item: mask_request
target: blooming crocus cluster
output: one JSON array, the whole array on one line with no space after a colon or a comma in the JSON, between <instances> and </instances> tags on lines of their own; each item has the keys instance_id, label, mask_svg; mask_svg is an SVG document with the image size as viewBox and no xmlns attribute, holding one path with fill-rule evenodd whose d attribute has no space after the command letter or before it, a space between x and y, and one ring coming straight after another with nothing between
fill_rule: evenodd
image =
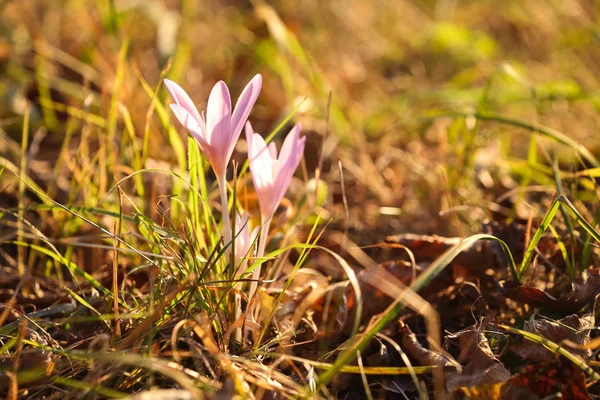
<instances>
[{"instance_id":1,"label":"blooming crocus cluster","mask_svg":"<svg viewBox=\"0 0 600 400\"><path fill-rule=\"evenodd\" d=\"M263 257L271 219L289 186L293 175L303 155L305 138L300 138L300 124L296 125L286 137L279 156L274 144L267 145L262 137L253 131L250 124L247 120L260 92L263 77L256 75L246 86L232 110L230 92L225 83L220 80L213 88L209 97L205 117L199 113L191 99L181 87L172 81L165 79L165 85L175 103L170 105L175 116L197 141L202 152L210 163L216 175L221 194L223 229L226 245L233 240L228 209L226 171L235 146L245 124L250 170L259 202L262 229L260 235L257 257ZM251 234L248 225L248 216L236 213L236 228L238 232L233 243L235 247L236 265L248 254L256 236L256 230ZM250 288L250 298L256 289L255 280ZM258 278L260 269L256 268L253 277ZM245 261L240 269L245 270Z\"/></svg>"}]
</instances>

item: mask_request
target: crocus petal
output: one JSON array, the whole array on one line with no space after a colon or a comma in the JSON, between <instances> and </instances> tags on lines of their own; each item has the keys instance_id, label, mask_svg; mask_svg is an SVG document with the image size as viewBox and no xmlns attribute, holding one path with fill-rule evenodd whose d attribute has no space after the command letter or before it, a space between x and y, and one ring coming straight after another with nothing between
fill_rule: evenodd
<instances>
[{"instance_id":1,"label":"crocus petal","mask_svg":"<svg viewBox=\"0 0 600 400\"><path fill-rule=\"evenodd\" d=\"M214 157L212 165L216 174L220 175L225 172L229 159L227 156L229 146L232 139L231 134L231 101L229 91L226 85L223 81L219 81L213 88L208 100L206 125L207 131L207 139L212 149Z\"/></svg>"},{"instance_id":2,"label":"crocus petal","mask_svg":"<svg viewBox=\"0 0 600 400\"><path fill-rule=\"evenodd\" d=\"M301 128L301 124L296 124L291 130L286 137L282 146L279 156L278 160L284 161L289 159L293 152L295 153Z\"/></svg>"},{"instance_id":3,"label":"crocus petal","mask_svg":"<svg viewBox=\"0 0 600 400\"><path fill-rule=\"evenodd\" d=\"M199 135L203 137L204 141L206 141L205 132L202 126L199 121L194 118L188 111L188 110L178 104L172 103L170 107L178 121L188 130L195 135Z\"/></svg>"},{"instance_id":4,"label":"crocus petal","mask_svg":"<svg viewBox=\"0 0 600 400\"><path fill-rule=\"evenodd\" d=\"M276 204L279 205L288 189L294 174L303 156L304 149L306 138L306 136L298 139L299 130L289 133L287 140L290 136L295 139L291 144L289 153L284 154L283 147L278 162L280 168L275 182L274 187L277 188L277 192L273 194L276 200ZM288 158L283 158L286 154Z\"/></svg>"},{"instance_id":5,"label":"crocus petal","mask_svg":"<svg viewBox=\"0 0 600 400\"><path fill-rule=\"evenodd\" d=\"M249 143L249 161L252 172L252 176L256 189L259 190L266 187L271 187L274 182L274 160L271 156L266 144L264 140L260 134L255 133L248 141Z\"/></svg>"},{"instance_id":6,"label":"crocus petal","mask_svg":"<svg viewBox=\"0 0 600 400\"><path fill-rule=\"evenodd\" d=\"M262 84L262 78L260 75L256 75L246 86L237 100L235 108L232 113L230 129L232 129L230 140L227 145L227 149L223 150L227 160L231 158L233 152L242 130L251 110L254 105L259 94Z\"/></svg>"},{"instance_id":7,"label":"crocus petal","mask_svg":"<svg viewBox=\"0 0 600 400\"><path fill-rule=\"evenodd\" d=\"M246 126L246 134L248 145L248 151L251 175L258 198L263 222L275 212L289 186L294 173L302 159L305 145L306 137L299 138L301 128L299 124L293 127L283 144L278 160L275 158L277 154L276 150L272 144L268 146L260 135L253 132L249 122Z\"/></svg>"},{"instance_id":8,"label":"crocus petal","mask_svg":"<svg viewBox=\"0 0 600 400\"><path fill-rule=\"evenodd\" d=\"M277 207L273 194L275 181L276 165L276 160L273 159L264 140L261 135L254 133L249 123L246 126L246 137L248 145L248 156L252 179L259 202L261 213L261 218L265 218L271 215L274 207Z\"/></svg>"},{"instance_id":9,"label":"crocus petal","mask_svg":"<svg viewBox=\"0 0 600 400\"><path fill-rule=\"evenodd\" d=\"M190 97L187 94L179 85L165 78L164 83L171 96L176 103L170 104L170 107L178 121L183 125L198 142L201 150L212 164L214 156L211 151L211 147L208 140L205 120L198 112Z\"/></svg>"},{"instance_id":10,"label":"crocus petal","mask_svg":"<svg viewBox=\"0 0 600 400\"><path fill-rule=\"evenodd\" d=\"M298 140L296 149L295 151L296 157L294 171L298 166L304 155L304 151L306 140L306 135Z\"/></svg>"},{"instance_id":11,"label":"crocus petal","mask_svg":"<svg viewBox=\"0 0 600 400\"><path fill-rule=\"evenodd\" d=\"M200 116L195 105L189 96L184 89L174 82L168 79L164 79L164 83L169 93L175 102L193 116L195 120L200 120Z\"/></svg>"},{"instance_id":12,"label":"crocus petal","mask_svg":"<svg viewBox=\"0 0 600 400\"><path fill-rule=\"evenodd\" d=\"M223 81L219 81L212 89L209 98L207 106L207 117L206 122L211 141L210 139L211 144L214 135L218 139L223 132L226 136L230 136L229 132L223 130L226 127L220 124L224 119L228 120L227 128L230 128L231 116L231 100L228 88Z\"/></svg>"},{"instance_id":13,"label":"crocus petal","mask_svg":"<svg viewBox=\"0 0 600 400\"><path fill-rule=\"evenodd\" d=\"M212 164L212 156L211 147L206 138L206 130L204 121L201 117L199 123L180 105L174 103L169 105L170 107L176 117L182 125L186 128L199 144L200 148L202 152Z\"/></svg>"},{"instance_id":14,"label":"crocus petal","mask_svg":"<svg viewBox=\"0 0 600 400\"><path fill-rule=\"evenodd\" d=\"M261 75L256 75L245 87L236 104L235 111L232 109L230 93L224 81L217 82L212 89L208 100L206 118L199 113L190 97L178 84L167 79L164 80L165 85L175 102L171 107L176 117L197 140L202 151L208 159L218 177L223 177L237 141L250 112L259 94L262 84L262 79Z\"/></svg>"},{"instance_id":15,"label":"crocus petal","mask_svg":"<svg viewBox=\"0 0 600 400\"><path fill-rule=\"evenodd\" d=\"M260 92L262 84L262 78L260 74L256 74L253 78L246 86L240 95L236 103L236 105L231 118L231 126L234 131L234 136L239 138L239 136L250 113L250 112L256 101Z\"/></svg>"},{"instance_id":16,"label":"crocus petal","mask_svg":"<svg viewBox=\"0 0 600 400\"><path fill-rule=\"evenodd\" d=\"M272 143L269 143L268 148L270 155L274 160L277 160L277 150L276 146L274 142L270 142Z\"/></svg>"},{"instance_id":17,"label":"crocus petal","mask_svg":"<svg viewBox=\"0 0 600 400\"><path fill-rule=\"evenodd\" d=\"M247 139L253 135L255 133L251 124L250 121L247 121L245 125L245 131L246 137Z\"/></svg>"}]
</instances>

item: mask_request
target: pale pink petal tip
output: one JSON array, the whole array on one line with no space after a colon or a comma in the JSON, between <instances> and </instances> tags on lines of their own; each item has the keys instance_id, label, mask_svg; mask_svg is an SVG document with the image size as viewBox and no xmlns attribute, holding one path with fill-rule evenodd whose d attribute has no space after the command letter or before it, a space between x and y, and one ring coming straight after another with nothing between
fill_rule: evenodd
<instances>
[{"instance_id":1,"label":"pale pink petal tip","mask_svg":"<svg viewBox=\"0 0 600 400\"><path fill-rule=\"evenodd\" d=\"M200 119L200 116L192 100L183 88L182 88L176 83L170 80L165 78L164 83L167 90L172 98L177 104L181 106L196 119Z\"/></svg>"},{"instance_id":2,"label":"pale pink petal tip","mask_svg":"<svg viewBox=\"0 0 600 400\"><path fill-rule=\"evenodd\" d=\"M244 125L260 93L262 85L262 78L260 74L256 74L253 78L246 86L240 95L236 103L235 108L232 114L232 128L235 136L239 136Z\"/></svg>"},{"instance_id":3,"label":"pale pink petal tip","mask_svg":"<svg viewBox=\"0 0 600 400\"><path fill-rule=\"evenodd\" d=\"M303 156L307 136L300 138L301 127L298 123L290 131L283 144L278 159L276 148L273 143L266 145L263 138L258 134L251 134L251 127L247 126L246 132L249 142L249 155L250 167L255 188L258 197L263 221L274 213L288 189L295 171Z\"/></svg>"}]
</instances>

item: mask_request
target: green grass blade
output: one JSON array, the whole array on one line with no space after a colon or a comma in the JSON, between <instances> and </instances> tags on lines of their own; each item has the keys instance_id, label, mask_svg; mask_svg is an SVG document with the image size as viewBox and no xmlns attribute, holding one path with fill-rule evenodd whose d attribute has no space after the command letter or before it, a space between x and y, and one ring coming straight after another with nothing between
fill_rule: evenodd
<instances>
[{"instance_id":1,"label":"green grass blade","mask_svg":"<svg viewBox=\"0 0 600 400\"><path fill-rule=\"evenodd\" d=\"M27 181L26 183L31 191L32 190L43 201L47 201L55 205L86 223L98 229L102 232L110 237L115 239L129 249L134 251L143 258L150 263L154 265L158 265L155 261L149 258L135 249L135 247L124 241L105 228L85 217L79 214L73 210L50 198L40 190L39 191L36 187L29 185Z\"/></svg>"},{"instance_id":2,"label":"green grass blade","mask_svg":"<svg viewBox=\"0 0 600 400\"><path fill-rule=\"evenodd\" d=\"M551 128L536 124L528 123L520 120L507 117L495 113L487 112L465 113L467 112L449 112L425 118L425 120L452 117L474 117L478 119L496 122L514 126L528 130L546 137L558 143L568 146L577 152L588 162L594 167L600 167L600 161L586 148L581 144L564 134Z\"/></svg>"},{"instance_id":3,"label":"green grass blade","mask_svg":"<svg viewBox=\"0 0 600 400\"><path fill-rule=\"evenodd\" d=\"M95 288L112 299L112 292L105 287L91 275L71 261L63 256L55 250L55 251L50 250L38 245L17 241L10 241L5 243L12 244L26 248L30 248L59 262L67 268L75 276L79 276ZM126 306L125 302L120 305Z\"/></svg>"},{"instance_id":4,"label":"green grass blade","mask_svg":"<svg viewBox=\"0 0 600 400\"><path fill-rule=\"evenodd\" d=\"M27 147L29 143L29 132L30 108L28 104L24 111L24 120L22 130L21 146L20 163L19 174L21 178L19 182L19 190L18 188L19 196L18 205L19 209L17 231L17 241L23 241L23 226L24 214L22 210L25 198L25 182L24 178L27 174ZM25 253L23 248L19 247L18 252L17 267L19 276L23 276L25 273Z\"/></svg>"},{"instance_id":5,"label":"green grass blade","mask_svg":"<svg viewBox=\"0 0 600 400\"><path fill-rule=\"evenodd\" d=\"M526 251L525 256L522 262L517 275L517 281L520 283L535 253L535 249L543 234L549 227L557 212L562 204L569 215L593 238L600 243L600 233L589 223L585 219L576 208L564 195L560 195L556 199L544 217L539 228L536 231Z\"/></svg>"},{"instance_id":6,"label":"green grass blade","mask_svg":"<svg viewBox=\"0 0 600 400\"><path fill-rule=\"evenodd\" d=\"M202 159L198 145L194 137L188 136L188 166L190 177L190 186L196 188L201 187L200 181L204 174L202 167ZM192 223L192 227L199 243L203 247L206 245L201 223L201 219L200 210L202 199L200 198L201 194L194 190L190 190L188 198L188 205L190 212Z\"/></svg>"},{"instance_id":7,"label":"green grass blade","mask_svg":"<svg viewBox=\"0 0 600 400\"><path fill-rule=\"evenodd\" d=\"M116 161L114 147L116 143L116 137L118 117L118 109L120 89L125 75L125 67L127 52L129 45L129 40L125 39L122 44L119 53L117 67L114 81L112 89L112 96L107 121L108 119L108 155L108 167L111 171Z\"/></svg>"},{"instance_id":8,"label":"green grass blade","mask_svg":"<svg viewBox=\"0 0 600 400\"><path fill-rule=\"evenodd\" d=\"M125 131L127 134L132 146L132 165L135 170L139 170L143 169L142 158L141 152L139 148L138 141L135 133L135 129L129 112L125 106L120 106L119 110L122 115L125 127ZM141 176L136 176L135 183L137 194L140 198L143 198L145 191L143 181Z\"/></svg>"},{"instance_id":9,"label":"green grass blade","mask_svg":"<svg viewBox=\"0 0 600 400\"><path fill-rule=\"evenodd\" d=\"M544 217L539 227L532 238L526 251L517 275L517 280L520 284L523 277L526 272L529 265L535 254L535 249L537 245L541 239L543 234L548 228L555 216L560 207L560 203L558 199L556 199Z\"/></svg>"},{"instance_id":10,"label":"green grass blade","mask_svg":"<svg viewBox=\"0 0 600 400\"><path fill-rule=\"evenodd\" d=\"M319 389L328 383L340 372L341 368L347 365L354 360L358 351L362 351L370 342L385 326L396 318L404 307L403 302L407 296L405 295L396 299L388 308L384 313L380 314L377 318L367 329L363 334L354 336L351 340L351 344L340 354L330 369L326 370L320 377L317 383ZM507 244L501 240L491 235L479 234L467 238L452 247L445 252L429 266L427 270L420 275L410 286L410 290L417 292L423 288L441 272L459 253L473 245L476 241L483 240L495 241L499 243L507 256L512 271L516 272L516 267L514 261Z\"/></svg>"},{"instance_id":11,"label":"green grass blade","mask_svg":"<svg viewBox=\"0 0 600 400\"><path fill-rule=\"evenodd\" d=\"M589 376L596 381L600 381L600 374L593 369L580 357L570 352L562 346L539 335L523 330L505 325L496 325L509 332L519 335L532 342L542 345L550 351L561 355L568 359L576 365Z\"/></svg>"},{"instance_id":12,"label":"green grass blade","mask_svg":"<svg viewBox=\"0 0 600 400\"><path fill-rule=\"evenodd\" d=\"M126 393L110 388L95 384L94 386L89 383L81 380L77 380L58 376L52 379L52 383L58 385L65 386L74 389L78 389L83 391L87 393L89 392L94 393L114 399L128 398L130 396ZM39 372L37 373L38 377L39 377Z\"/></svg>"},{"instance_id":13,"label":"green grass blade","mask_svg":"<svg viewBox=\"0 0 600 400\"><path fill-rule=\"evenodd\" d=\"M167 131L167 137L168 143L173 150L177 163L180 172L186 171L187 163L186 150L182 140L178 133L170 122L169 114L164 106L156 96L155 92L138 70L137 76L144 90L151 100L155 108L158 117L162 125ZM174 193L181 193L183 188L182 183L175 180L173 189ZM179 213L179 206L174 205L171 209L173 219L176 219Z\"/></svg>"}]
</instances>

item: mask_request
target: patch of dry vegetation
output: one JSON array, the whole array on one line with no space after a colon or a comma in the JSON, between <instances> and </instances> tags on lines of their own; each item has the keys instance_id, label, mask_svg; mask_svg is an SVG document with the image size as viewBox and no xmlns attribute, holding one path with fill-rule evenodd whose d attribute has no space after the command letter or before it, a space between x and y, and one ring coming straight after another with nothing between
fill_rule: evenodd
<instances>
[{"instance_id":1,"label":"patch of dry vegetation","mask_svg":"<svg viewBox=\"0 0 600 400\"><path fill-rule=\"evenodd\" d=\"M0 3L0 392L10 399L123 398L147 399L246 398L545 398L586 399L600 396L598 297L600 291L598 179L600 175L598 123L600 60L599 6L593 1L427 1L205 1L27 1ZM164 76L183 85L193 99L206 99L215 81L225 80L236 96L255 73L263 75L263 89L251 116L253 127L280 142L295 123L300 122L307 139L303 162L272 222L258 297L247 297L252 276L237 276L221 244L221 208L216 178L195 144L170 114ZM259 206L246 165L247 145L243 139L237 144L229 174L232 207L249 211L258 224ZM236 314L237 303L256 310L253 316ZM250 272L261 261L249 258Z\"/></svg>"}]
</instances>

